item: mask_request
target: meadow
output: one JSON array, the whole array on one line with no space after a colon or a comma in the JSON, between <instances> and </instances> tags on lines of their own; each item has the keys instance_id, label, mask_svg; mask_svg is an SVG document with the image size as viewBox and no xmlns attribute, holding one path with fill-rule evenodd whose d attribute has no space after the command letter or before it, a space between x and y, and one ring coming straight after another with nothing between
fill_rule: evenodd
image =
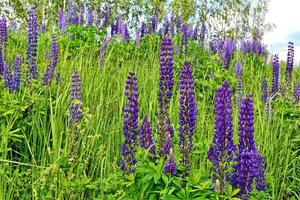
<instances>
[{"instance_id":1,"label":"meadow","mask_svg":"<svg viewBox=\"0 0 300 200\"><path fill-rule=\"evenodd\" d=\"M156 30L134 37L119 29L114 34L110 32L110 25L97 26L96 20L93 25L81 25L66 19L54 29L37 30L36 22L33 11L29 14L28 25L19 30L8 31L8 39L1 34L2 71L0 93L0 199L111 199L246 199L300 199L300 136L298 131L300 123L300 95L299 88L300 70L296 65L292 70L291 80L287 79L286 62L280 62L265 50L259 54L255 49L243 50L241 41L232 41L226 38L215 40L208 38L201 40L201 30L195 36L186 36L181 28L174 28L176 21L172 21L168 28L163 27L161 31ZM240 118L243 107L238 103L246 104L246 97L253 99L254 139L259 153L264 159L264 172L266 185L263 191L257 191L254 186L243 193L240 187L233 186L228 179L220 190L218 176L214 178L214 163L208 159L208 154L216 129L216 93L226 80L232 90L232 131L234 144L239 145ZM180 129L182 125L180 115L182 92L183 66L188 66L184 61L189 61L192 72L193 86L196 114L192 140L193 147L188 157L182 157ZM166 54L172 57L173 84L166 105L166 109L163 113L173 128L172 146L164 156L159 151L161 140L158 130L168 122L161 120L162 100L158 99L159 94L164 95L163 78L162 73ZM136 124L130 127L133 119L126 125L126 116L133 113L126 106L134 106L128 96L133 94L129 79L133 81L131 72L135 73L138 90L138 112ZM144 148L140 146L141 128L146 115L151 124L153 143L157 152L150 153L152 147ZM122 154L122 145L126 139L126 131L133 134L130 143L136 151ZM14 60L18 56L22 59L19 86L16 80L16 67L18 63ZM167 170L165 165L171 155L177 167L176 172ZM120 166L128 154L134 154L136 162L125 161L133 170ZM225 61L226 43L234 45L227 67ZM273 93L274 77L278 61L278 87ZM240 78L236 71L239 61L242 69ZM164 47L167 37L171 43L171 49ZM184 158L188 159L188 169L181 163ZM265 79L268 86L266 91L261 88ZM214 43L222 45L216 49L212 48ZM36 78L33 70L36 58ZM232 171L231 165L224 170ZM242 94L242 99L238 99L238 94Z\"/></svg>"}]
</instances>

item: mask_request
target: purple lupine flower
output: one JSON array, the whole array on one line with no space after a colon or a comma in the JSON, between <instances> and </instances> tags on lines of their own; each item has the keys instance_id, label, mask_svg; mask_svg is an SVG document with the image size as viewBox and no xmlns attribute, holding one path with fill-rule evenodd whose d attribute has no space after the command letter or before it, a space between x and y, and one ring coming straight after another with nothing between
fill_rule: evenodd
<instances>
[{"instance_id":1,"label":"purple lupine flower","mask_svg":"<svg viewBox=\"0 0 300 200\"><path fill-rule=\"evenodd\" d=\"M193 78L191 65L189 62L185 61L180 73L180 77L179 86L180 94L179 121L179 149L182 155L181 162L186 169L185 171L185 175L188 175L190 167L191 155L193 147L192 141L195 128L197 111L196 104Z\"/></svg>"},{"instance_id":2,"label":"purple lupine flower","mask_svg":"<svg viewBox=\"0 0 300 200\"><path fill-rule=\"evenodd\" d=\"M158 96L159 110L158 116L159 122L158 126L159 140L160 153L164 154L165 150L164 146L166 142L167 137L170 136L170 140L172 141L173 135L173 128L172 128L168 112L170 104L170 100L172 96L172 91L174 84L173 60L173 53L172 40L166 35L161 42L160 47L160 79Z\"/></svg>"},{"instance_id":3,"label":"purple lupine flower","mask_svg":"<svg viewBox=\"0 0 300 200\"><path fill-rule=\"evenodd\" d=\"M213 54L217 54L221 55L222 54L225 41L223 39L219 38L215 38L217 37L213 38L214 39L210 41L209 44L210 52L211 50Z\"/></svg>"},{"instance_id":4,"label":"purple lupine flower","mask_svg":"<svg viewBox=\"0 0 300 200\"><path fill-rule=\"evenodd\" d=\"M43 19L41 24L40 27L39 31L40 33L44 33L46 30L46 23L44 19Z\"/></svg>"},{"instance_id":5,"label":"purple lupine flower","mask_svg":"<svg viewBox=\"0 0 300 200\"><path fill-rule=\"evenodd\" d=\"M5 48L7 44L8 39L7 26L6 18L4 15L1 20L0 18L0 46L3 48Z\"/></svg>"},{"instance_id":6,"label":"purple lupine flower","mask_svg":"<svg viewBox=\"0 0 300 200\"><path fill-rule=\"evenodd\" d=\"M143 120L142 124L140 128L140 146L145 149L147 150L154 155L155 155L155 147L154 142L152 136L152 131L150 121L149 123L148 118L146 115Z\"/></svg>"},{"instance_id":7,"label":"purple lupine flower","mask_svg":"<svg viewBox=\"0 0 300 200\"><path fill-rule=\"evenodd\" d=\"M60 30L61 35L63 35L66 30L66 26L67 20L65 15L63 11L62 10L62 9L59 10L58 19L58 26Z\"/></svg>"},{"instance_id":8,"label":"purple lupine flower","mask_svg":"<svg viewBox=\"0 0 300 200\"><path fill-rule=\"evenodd\" d=\"M234 156L236 151L236 147L233 141L232 106L232 90L229 85L228 81L224 81L221 87L218 88L215 94L214 103L215 101L215 121L215 129L213 138L212 143L208 152L207 157L213 164L213 182L217 184L216 188L221 194L224 190L225 184L228 178L228 169Z\"/></svg>"},{"instance_id":9,"label":"purple lupine flower","mask_svg":"<svg viewBox=\"0 0 300 200\"><path fill-rule=\"evenodd\" d=\"M164 116L165 120L164 124L159 122L160 127L164 127L165 131L164 135L165 139L165 143L163 144L161 153L166 155L166 154L170 153L170 150L173 149L173 144L174 130L170 120L169 114L168 113L164 113L164 115L159 115L159 118L163 119Z\"/></svg>"},{"instance_id":10,"label":"purple lupine flower","mask_svg":"<svg viewBox=\"0 0 300 200\"><path fill-rule=\"evenodd\" d=\"M127 25L124 23L122 27L121 40L123 42L125 42L127 34L126 36L126 33Z\"/></svg>"},{"instance_id":11,"label":"purple lupine flower","mask_svg":"<svg viewBox=\"0 0 300 200\"><path fill-rule=\"evenodd\" d=\"M104 14L103 25L105 28L108 24L109 18L109 9L108 5L105 5L104 8Z\"/></svg>"},{"instance_id":12,"label":"purple lupine flower","mask_svg":"<svg viewBox=\"0 0 300 200\"><path fill-rule=\"evenodd\" d=\"M82 104L81 99L82 101L81 90L81 81L79 73L75 71L72 75L71 86L71 104L69 112L70 112L70 124L73 129L77 124L79 124L82 118Z\"/></svg>"},{"instance_id":13,"label":"purple lupine flower","mask_svg":"<svg viewBox=\"0 0 300 200\"><path fill-rule=\"evenodd\" d=\"M75 4L74 3L73 10L74 8L73 13L73 24L75 25L79 25L79 19L77 5Z\"/></svg>"},{"instance_id":14,"label":"purple lupine flower","mask_svg":"<svg viewBox=\"0 0 300 200\"><path fill-rule=\"evenodd\" d=\"M66 10L68 10L67 14L67 18L68 24L73 24L73 10L74 12L73 4L72 0L69 0L68 3L68 9Z\"/></svg>"},{"instance_id":15,"label":"purple lupine flower","mask_svg":"<svg viewBox=\"0 0 300 200\"><path fill-rule=\"evenodd\" d=\"M263 79L261 87L262 95L262 100L265 106L268 102L269 100L269 93L267 80L264 78Z\"/></svg>"},{"instance_id":16,"label":"purple lupine flower","mask_svg":"<svg viewBox=\"0 0 300 200\"><path fill-rule=\"evenodd\" d=\"M28 35L27 37L28 41L26 63L28 65L27 74L27 80L30 81L31 79L31 77L35 79L38 79L37 66L36 60L38 41L38 31L37 16L35 10L31 10L28 15Z\"/></svg>"},{"instance_id":17,"label":"purple lupine flower","mask_svg":"<svg viewBox=\"0 0 300 200\"><path fill-rule=\"evenodd\" d=\"M169 31L169 22L167 17L166 16L163 24L163 33L164 35L168 35Z\"/></svg>"},{"instance_id":18,"label":"purple lupine flower","mask_svg":"<svg viewBox=\"0 0 300 200\"><path fill-rule=\"evenodd\" d=\"M180 17L178 17L177 20L176 25L176 29L177 33L181 33L182 29L182 22Z\"/></svg>"},{"instance_id":19,"label":"purple lupine flower","mask_svg":"<svg viewBox=\"0 0 300 200\"><path fill-rule=\"evenodd\" d=\"M193 36L193 27L191 26L192 27L188 27L187 32L187 36L188 38L192 38Z\"/></svg>"},{"instance_id":20,"label":"purple lupine flower","mask_svg":"<svg viewBox=\"0 0 300 200\"><path fill-rule=\"evenodd\" d=\"M198 25L196 26L195 27L192 34L192 38L193 40L197 40L198 34Z\"/></svg>"},{"instance_id":21,"label":"purple lupine flower","mask_svg":"<svg viewBox=\"0 0 300 200\"><path fill-rule=\"evenodd\" d=\"M165 163L163 172L166 174L170 174L175 175L177 172L176 166L176 162L175 162L173 153L170 153L170 154L166 162Z\"/></svg>"},{"instance_id":22,"label":"purple lupine flower","mask_svg":"<svg viewBox=\"0 0 300 200\"><path fill-rule=\"evenodd\" d=\"M99 28L101 24L101 10L100 6L98 6L97 11L97 19L96 23Z\"/></svg>"},{"instance_id":23,"label":"purple lupine flower","mask_svg":"<svg viewBox=\"0 0 300 200\"><path fill-rule=\"evenodd\" d=\"M10 90L10 92L13 86L13 76L11 70L11 69L8 62L4 62L3 75L3 81L4 81L3 85L5 88L9 88Z\"/></svg>"},{"instance_id":24,"label":"purple lupine flower","mask_svg":"<svg viewBox=\"0 0 300 200\"><path fill-rule=\"evenodd\" d=\"M151 18L151 33L155 33L157 30L157 14L154 14Z\"/></svg>"},{"instance_id":25,"label":"purple lupine flower","mask_svg":"<svg viewBox=\"0 0 300 200\"><path fill-rule=\"evenodd\" d=\"M118 34L122 35L123 29L123 24L122 15L119 15L118 22Z\"/></svg>"},{"instance_id":26,"label":"purple lupine flower","mask_svg":"<svg viewBox=\"0 0 300 200\"><path fill-rule=\"evenodd\" d=\"M300 84L294 84L294 99L295 103L300 103Z\"/></svg>"},{"instance_id":27,"label":"purple lupine flower","mask_svg":"<svg viewBox=\"0 0 300 200\"><path fill-rule=\"evenodd\" d=\"M107 37L104 39L104 41L100 49L100 67L103 68L105 63L105 55L106 49L108 45L108 44L111 40L111 38Z\"/></svg>"},{"instance_id":28,"label":"purple lupine flower","mask_svg":"<svg viewBox=\"0 0 300 200\"><path fill-rule=\"evenodd\" d=\"M145 24L146 23L142 22L141 27L141 36L139 37L143 38L145 34Z\"/></svg>"},{"instance_id":29,"label":"purple lupine flower","mask_svg":"<svg viewBox=\"0 0 300 200\"><path fill-rule=\"evenodd\" d=\"M174 15L171 15L170 20L170 32L171 36L174 36L175 31L174 26Z\"/></svg>"},{"instance_id":30,"label":"purple lupine flower","mask_svg":"<svg viewBox=\"0 0 300 200\"><path fill-rule=\"evenodd\" d=\"M51 53L51 60L50 64L46 69L45 74L44 72L43 83L41 84L46 85L50 85L51 82L53 78L55 69L57 65L58 59L58 49L57 38L55 34L52 35Z\"/></svg>"},{"instance_id":31,"label":"purple lupine flower","mask_svg":"<svg viewBox=\"0 0 300 200\"><path fill-rule=\"evenodd\" d=\"M201 23L200 39L200 44L204 44L206 31L206 25L204 21Z\"/></svg>"},{"instance_id":32,"label":"purple lupine flower","mask_svg":"<svg viewBox=\"0 0 300 200\"><path fill-rule=\"evenodd\" d=\"M13 85L13 90L14 92L18 92L19 90L20 83L21 79L21 72L22 58L20 56L16 56L14 62L14 70Z\"/></svg>"},{"instance_id":33,"label":"purple lupine flower","mask_svg":"<svg viewBox=\"0 0 300 200\"><path fill-rule=\"evenodd\" d=\"M291 87L293 73L294 57L294 44L293 42L289 42L288 45L287 64L286 62L286 81L288 85L288 87Z\"/></svg>"},{"instance_id":34,"label":"purple lupine flower","mask_svg":"<svg viewBox=\"0 0 300 200\"><path fill-rule=\"evenodd\" d=\"M239 124L239 141L237 157L233 166L233 171L231 181L232 187L240 189L239 194L240 199L248 199L249 194L252 190L252 185L255 180L256 184L256 190L265 190L264 158L258 153L257 149L253 134L254 132L254 112L252 96L250 93L245 99L243 99L240 107Z\"/></svg>"},{"instance_id":35,"label":"purple lupine flower","mask_svg":"<svg viewBox=\"0 0 300 200\"><path fill-rule=\"evenodd\" d=\"M139 49L140 48L140 44L141 34L140 29L137 29L136 34L136 45Z\"/></svg>"},{"instance_id":36,"label":"purple lupine flower","mask_svg":"<svg viewBox=\"0 0 300 200\"><path fill-rule=\"evenodd\" d=\"M279 82L280 70L280 66L279 59L278 55L274 55L273 60L272 66L273 70L272 88L271 92L273 96L274 95L278 92L279 88Z\"/></svg>"},{"instance_id":37,"label":"purple lupine flower","mask_svg":"<svg viewBox=\"0 0 300 200\"><path fill-rule=\"evenodd\" d=\"M2 54L3 56L3 51L1 45L0 48L0 75L3 75L4 68L4 64L3 59L4 61Z\"/></svg>"},{"instance_id":38,"label":"purple lupine flower","mask_svg":"<svg viewBox=\"0 0 300 200\"><path fill-rule=\"evenodd\" d=\"M81 3L80 10L80 22L79 20L80 25L84 25L85 23L85 6L82 4Z\"/></svg>"},{"instance_id":39,"label":"purple lupine flower","mask_svg":"<svg viewBox=\"0 0 300 200\"><path fill-rule=\"evenodd\" d=\"M88 10L88 15L87 24L88 26L92 26L94 22L94 10L92 6L90 6Z\"/></svg>"},{"instance_id":40,"label":"purple lupine flower","mask_svg":"<svg viewBox=\"0 0 300 200\"><path fill-rule=\"evenodd\" d=\"M237 82L236 97L237 106L239 107L242 99L243 97L243 73L242 66L240 62L240 60L238 60L235 67L235 73L237 78Z\"/></svg>"},{"instance_id":41,"label":"purple lupine flower","mask_svg":"<svg viewBox=\"0 0 300 200\"><path fill-rule=\"evenodd\" d=\"M232 59L235 48L235 42L233 40L229 39L227 39L224 44L223 54L222 58L224 63L224 68L227 69L230 67L230 63Z\"/></svg>"},{"instance_id":42,"label":"purple lupine flower","mask_svg":"<svg viewBox=\"0 0 300 200\"><path fill-rule=\"evenodd\" d=\"M124 142L121 147L121 156L122 154L121 168L125 174L132 173L135 169L135 165L136 161L135 159L136 145L136 141L138 133L138 90L137 79L134 72L129 72L126 82L125 91L125 95L127 98L127 103L125 108L123 118L124 116L124 124L123 128Z\"/></svg>"},{"instance_id":43,"label":"purple lupine flower","mask_svg":"<svg viewBox=\"0 0 300 200\"><path fill-rule=\"evenodd\" d=\"M185 45L187 44L188 36L187 24L186 26L185 22L182 26L182 44Z\"/></svg>"}]
</instances>

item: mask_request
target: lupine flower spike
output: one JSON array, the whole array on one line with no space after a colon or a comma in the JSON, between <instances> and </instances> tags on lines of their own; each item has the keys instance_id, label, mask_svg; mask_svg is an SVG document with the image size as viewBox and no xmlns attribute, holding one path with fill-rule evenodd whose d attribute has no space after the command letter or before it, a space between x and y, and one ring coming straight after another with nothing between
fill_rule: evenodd
<instances>
[{"instance_id":1,"label":"lupine flower spike","mask_svg":"<svg viewBox=\"0 0 300 200\"><path fill-rule=\"evenodd\" d=\"M216 90L215 97L215 130L212 143L210 148L208 152L207 158L211 161L213 165L212 174L212 179L215 184L215 190L219 193L223 193L226 181L229 179L229 172L228 170L230 166L236 151L236 147L233 141L232 106L232 91L229 85L228 81L224 81L223 85Z\"/></svg>"},{"instance_id":2,"label":"lupine flower spike","mask_svg":"<svg viewBox=\"0 0 300 200\"><path fill-rule=\"evenodd\" d=\"M235 69L235 73L237 78L237 82L236 97L237 106L239 107L240 105L241 100L243 96L243 79L242 81L243 75L242 66L240 62L240 60L238 60L238 62L236 64Z\"/></svg>"},{"instance_id":3,"label":"lupine flower spike","mask_svg":"<svg viewBox=\"0 0 300 200\"><path fill-rule=\"evenodd\" d=\"M154 142L152 136L152 131L150 121L149 123L148 118L146 115L143 120L142 124L140 128L140 146L145 149L149 151L151 154L155 155L155 147Z\"/></svg>"},{"instance_id":4,"label":"lupine flower spike","mask_svg":"<svg viewBox=\"0 0 300 200\"><path fill-rule=\"evenodd\" d=\"M58 61L58 48L57 39L55 34L52 35L51 53L51 61L44 74L43 81L43 85L49 85L51 82L53 78L55 69Z\"/></svg>"},{"instance_id":5,"label":"lupine flower spike","mask_svg":"<svg viewBox=\"0 0 300 200\"><path fill-rule=\"evenodd\" d=\"M136 147L136 143L138 132L138 90L137 79L134 72L129 72L126 82L125 89L125 95L127 98L127 102L126 106L124 110L124 122L123 120L124 125L123 128L124 142L121 147L121 156L122 154L121 168L126 175L135 171L135 166L136 162L135 157Z\"/></svg>"},{"instance_id":6,"label":"lupine flower spike","mask_svg":"<svg viewBox=\"0 0 300 200\"><path fill-rule=\"evenodd\" d=\"M180 79L179 84L180 96L179 119L179 149L181 153L181 162L185 168L185 172L184 173L186 177L189 172L191 164L191 155L193 147L192 141L195 129L196 118L197 112L195 97L194 84L191 65L189 62L185 61L180 73Z\"/></svg>"},{"instance_id":7,"label":"lupine flower spike","mask_svg":"<svg viewBox=\"0 0 300 200\"><path fill-rule=\"evenodd\" d=\"M294 58L294 46L293 42L289 42L288 45L287 64L286 62L286 80L288 88L291 88L291 86L293 75Z\"/></svg>"}]
</instances>

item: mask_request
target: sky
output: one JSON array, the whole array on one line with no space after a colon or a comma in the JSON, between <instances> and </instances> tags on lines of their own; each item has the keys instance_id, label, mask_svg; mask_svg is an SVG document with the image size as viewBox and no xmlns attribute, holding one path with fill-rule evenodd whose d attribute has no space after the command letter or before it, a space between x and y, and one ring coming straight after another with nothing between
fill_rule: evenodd
<instances>
[{"instance_id":1,"label":"sky","mask_svg":"<svg viewBox=\"0 0 300 200\"><path fill-rule=\"evenodd\" d=\"M276 26L272 32L267 32L264 37L264 43L266 43L270 52L275 54L278 53L281 60L286 60L288 41L294 42L295 48L295 61L298 66L300 63L300 4L300 0L271 0L269 5L269 9L268 13L266 17L266 22L270 22L275 24Z\"/></svg>"}]
</instances>

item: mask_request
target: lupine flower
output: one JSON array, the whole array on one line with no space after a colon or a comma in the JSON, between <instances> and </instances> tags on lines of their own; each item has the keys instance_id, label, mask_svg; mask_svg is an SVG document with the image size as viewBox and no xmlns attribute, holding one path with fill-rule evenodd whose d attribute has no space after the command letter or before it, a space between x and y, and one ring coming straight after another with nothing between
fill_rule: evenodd
<instances>
[{"instance_id":1,"label":"lupine flower","mask_svg":"<svg viewBox=\"0 0 300 200\"><path fill-rule=\"evenodd\" d=\"M215 102L215 121L214 119L215 125L215 130L212 143L208 152L207 157L213 164L213 182L217 183L216 187L221 194L224 190L224 188L227 178L228 180L228 169L235 153L236 147L233 141L232 106L232 90L229 85L228 81L224 81L222 86L217 89L214 100Z\"/></svg>"},{"instance_id":2,"label":"lupine flower","mask_svg":"<svg viewBox=\"0 0 300 200\"><path fill-rule=\"evenodd\" d=\"M169 157L165 163L164 168L164 173L166 174L170 174L175 175L177 173L176 164L175 160L174 159L173 150L170 150L170 154Z\"/></svg>"},{"instance_id":3,"label":"lupine flower","mask_svg":"<svg viewBox=\"0 0 300 200\"><path fill-rule=\"evenodd\" d=\"M22 58L18 56L16 56L14 62L14 70L13 85L13 90L14 92L18 92L19 90L20 83L21 79L21 72Z\"/></svg>"},{"instance_id":4,"label":"lupine flower","mask_svg":"<svg viewBox=\"0 0 300 200\"><path fill-rule=\"evenodd\" d=\"M224 45L225 41L223 39L219 38L213 38L213 40L209 42L209 47L213 54L217 54L221 55L223 53Z\"/></svg>"},{"instance_id":5,"label":"lupine flower","mask_svg":"<svg viewBox=\"0 0 300 200\"><path fill-rule=\"evenodd\" d=\"M143 122L140 128L140 146L145 149L147 150L154 155L155 155L155 147L154 142L152 136L152 131L150 123L147 116L145 116L143 120Z\"/></svg>"},{"instance_id":6,"label":"lupine flower","mask_svg":"<svg viewBox=\"0 0 300 200\"><path fill-rule=\"evenodd\" d=\"M141 38L144 37L145 33L145 24L146 23L142 22L141 27Z\"/></svg>"},{"instance_id":7,"label":"lupine flower","mask_svg":"<svg viewBox=\"0 0 300 200\"><path fill-rule=\"evenodd\" d=\"M40 26L40 31L38 32L43 33L46 31L46 24L45 20L42 20L42 22Z\"/></svg>"},{"instance_id":8,"label":"lupine flower","mask_svg":"<svg viewBox=\"0 0 300 200\"><path fill-rule=\"evenodd\" d=\"M121 35L122 37L121 38L122 42L125 42L127 34L126 36L126 33L127 25L124 23L122 27L122 31Z\"/></svg>"},{"instance_id":9,"label":"lupine flower","mask_svg":"<svg viewBox=\"0 0 300 200\"><path fill-rule=\"evenodd\" d=\"M3 75L4 68L3 55L3 51L1 45L0 48L0 75Z\"/></svg>"},{"instance_id":10,"label":"lupine flower","mask_svg":"<svg viewBox=\"0 0 300 200\"><path fill-rule=\"evenodd\" d=\"M296 103L300 103L300 84L295 84L294 87L294 99Z\"/></svg>"},{"instance_id":11,"label":"lupine flower","mask_svg":"<svg viewBox=\"0 0 300 200\"><path fill-rule=\"evenodd\" d=\"M106 37L104 40L104 41L100 49L100 67L103 68L105 63L105 54L107 46L111 39L112 38Z\"/></svg>"},{"instance_id":12,"label":"lupine flower","mask_svg":"<svg viewBox=\"0 0 300 200\"><path fill-rule=\"evenodd\" d=\"M59 10L58 19L58 26L60 30L61 35L63 35L66 30L66 24L67 20L66 22L66 17L63 11L61 9Z\"/></svg>"},{"instance_id":13,"label":"lupine flower","mask_svg":"<svg viewBox=\"0 0 300 200\"><path fill-rule=\"evenodd\" d=\"M92 26L94 22L94 11L92 6L90 7L89 7L88 11L88 15L87 24L90 26Z\"/></svg>"},{"instance_id":14,"label":"lupine flower","mask_svg":"<svg viewBox=\"0 0 300 200\"><path fill-rule=\"evenodd\" d=\"M158 117L159 121L158 128L160 153L164 153L164 144L165 146L167 136L169 135L173 137L171 124L168 111L169 109L170 100L172 96L172 91L174 84L173 59L173 55L172 40L166 36L162 41L160 47L160 80L158 97L159 109Z\"/></svg>"},{"instance_id":15,"label":"lupine flower","mask_svg":"<svg viewBox=\"0 0 300 200\"><path fill-rule=\"evenodd\" d=\"M30 81L31 79L31 77L35 79L38 79L37 66L36 60L38 41L38 31L37 16L35 11L33 10L31 10L28 15L28 41L26 63L28 65L27 74L27 80Z\"/></svg>"},{"instance_id":16,"label":"lupine flower","mask_svg":"<svg viewBox=\"0 0 300 200\"><path fill-rule=\"evenodd\" d=\"M242 99L243 95L243 79L242 81L243 75L242 67L239 59L238 62L236 64L235 68L235 72L237 79L237 84L236 99L238 107L240 106L240 103Z\"/></svg>"},{"instance_id":17,"label":"lupine flower","mask_svg":"<svg viewBox=\"0 0 300 200\"><path fill-rule=\"evenodd\" d=\"M129 72L129 74L126 81L125 91L125 95L127 98L127 102L126 106L124 110L124 124L123 128L124 142L121 147L121 156L122 154L121 168L125 174L132 173L135 169L135 165L136 161L135 159L136 145L136 141L138 133L138 90L137 79L134 72Z\"/></svg>"},{"instance_id":18,"label":"lupine flower","mask_svg":"<svg viewBox=\"0 0 300 200\"><path fill-rule=\"evenodd\" d=\"M0 18L0 45L4 50L6 47L8 39L7 26L6 17L3 16L1 20Z\"/></svg>"},{"instance_id":19,"label":"lupine flower","mask_svg":"<svg viewBox=\"0 0 300 200\"><path fill-rule=\"evenodd\" d=\"M239 124L239 141L237 158L235 159L235 163L233 166L233 171L232 175L231 184L236 188L240 188L239 194L240 199L249 199L249 194L252 190L252 184L255 180L257 190L265 190L264 160L262 156L258 153L256 145L253 134L254 130L254 116L253 101L250 93L246 98L242 100L242 103L240 107Z\"/></svg>"},{"instance_id":20,"label":"lupine flower","mask_svg":"<svg viewBox=\"0 0 300 200\"><path fill-rule=\"evenodd\" d=\"M186 169L185 174L187 175L190 168L191 155L193 147L192 141L194 133L196 120L197 111L195 97L194 84L191 65L189 62L185 61L180 73L180 79L179 84L180 96L179 119L179 149L182 155L181 162Z\"/></svg>"},{"instance_id":21,"label":"lupine flower","mask_svg":"<svg viewBox=\"0 0 300 200\"><path fill-rule=\"evenodd\" d=\"M188 25L184 24L182 26L182 44L185 45L187 44L188 37L187 26Z\"/></svg>"},{"instance_id":22,"label":"lupine flower","mask_svg":"<svg viewBox=\"0 0 300 200\"><path fill-rule=\"evenodd\" d=\"M73 24L73 13L74 9L73 8L73 4L72 0L69 0L68 3L68 11L67 16L68 24Z\"/></svg>"},{"instance_id":23,"label":"lupine flower","mask_svg":"<svg viewBox=\"0 0 300 200\"><path fill-rule=\"evenodd\" d=\"M109 8L106 4L104 7L104 16L103 25L105 28L108 24L109 18Z\"/></svg>"},{"instance_id":24,"label":"lupine flower","mask_svg":"<svg viewBox=\"0 0 300 200\"><path fill-rule=\"evenodd\" d=\"M82 101L81 92L81 81L80 76L78 72L74 72L72 76L71 87L71 99L72 101L70 109L70 123L71 127L75 127L81 121L82 117L82 104L81 99Z\"/></svg>"},{"instance_id":25,"label":"lupine flower","mask_svg":"<svg viewBox=\"0 0 300 200\"><path fill-rule=\"evenodd\" d=\"M235 42L233 40L229 39L228 38L225 42L223 52L223 57L222 57L224 64L224 68L227 69L230 67L230 63L233 56L233 55L235 48Z\"/></svg>"},{"instance_id":26,"label":"lupine flower","mask_svg":"<svg viewBox=\"0 0 300 200\"><path fill-rule=\"evenodd\" d=\"M97 22L96 20L97 26L99 26L101 25L101 10L100 5L97 10Z\"/></svg>"},{"instance_id":27,"label":"lupine flower","mask_svg":"<svg viewBox=\"0 0 300 200\"><path fill-rule=\"evenodd\" d=\"M201 25L200 39L200 43L203 44L204 44L206 31L206 25L204 21L203 21Z\"/></svg>"},{"instance_id":28,"label":"lupine flower","mask_svg":"<svg viewBox=\"0 0 300 200\"><path fill-rule=\"evenodd\" d=\"M57 39L55 34L52 35L51 53L51 62L49 66L46 69L43 79L43 85L49 85L51 82L53 78L55 69L58 61L58 48Z\"/></svg>"},{"instance_id":29,"label":"lupine flower","mask_svg":"<svg viewBox=\"0 0 300 200\"><path fill-rule=\"evenodd\" d=\"M81 4L80 9L80 25L84 25L85 23L85 8L83 4Z\"/></svg>"},{"instance_id":30,"label":"lupine flower","mask_svg":"<svg viewBox=\"0 0 300 200\"><path fill-rule=\"evenodd\" d=\"M121 36L122 34L123 28L123 24L122 15L119 15L118 22L118 32Z\"/></svg>"},{"instance_id":31,"label":"lupine flower","mask_svg":"<svg viewBox=\"0 0 300 200\"><path fill-rule=\"evenodd\" d=\"M279 88L279 82L280 70L280 66L279 59L278 55L275 55L273 58L272 69L273 67L273 74L272 85L272 89L271 91L272 95L276 94L278 92Z\"/></svg>"},{"instance_id":32,"label":"lupine flower","mask_svg":"<svg viewBox=\"0 0 300 200\"><path fill-rule=\"evenodd\" d=\"M9 88L11 90L13 86L13 76L11 70L11 69L8 62L4 62L3 74L3 78L4 84L2 85L6 88Z\"/></svg>"},{"instance_id":33,"label":"lupine flower","mask_svg":"<svg viewBox=\"0 0 300 200\"><path fill-rule=\"evenodd\" d=\"M196 26L195 27L192 34L192 38L193 40L197 40L198 34L198 25Z\"/></svg>"},{"instance_id":34,"label":"lupine flower","mask_svg":"<svg viewBox=\"0 0 300 200\"><path fill-rule=\"evenodd\" d=\"M155 13L151 18L151 33L155 33L157 29L157 16Z\"/></svg>"},{"instance_id":35,"label":"lupine flower","mask_svg":"<svg viewBox=\"0 0 300 200\"><path fill-rule=\"evenodd\" d=\"M192 39L193 35L193 27L192 26L188 28L187 33L187 37Z\"/></svg>"},{"instance_id":36,"label":"lupine flower","mask_svg":"<svg viewBox=\"0 0 300 200\"><path fill-rule=\"evenodd\" d=\"M177 18L176 27L177 33L180 33L182 30L182 22L180 17Z\"/></svg>"},{"instance_id":37,"label":"lupine flower","mask_svg":"<svg viewBox=\"0 0 300 200\"><path fill-rule=\"evenodd\" d=\"M163 33L164 35L168 35L169 31L169 22L167 17L166 16L163 24Z\"/></svg>"},{"instance_id":38,"label":"lupine flower","mask_svg":"<svg viewBox=\"0 0 300 200\"><path fill-rule=\"evenodd\" d=\"M74 25L79 25L79 19L78 15L77 6L75 3L73 6L73 21L72 21Z\"/></svg>"},{"instance_id":39,"label":"lupine flower","mask_svg":"<svg viewBox=\"0 0 300 200\"><path fill-rule=\"evenodd\" d=\"M289 42L288 45L287 64L286 62L286 81L288 85L288 87L291 87L293 71L294 59L294 46L293 42Z\"/></svg>"},{"instance_id":40,"label":"lupine flower","mask_svg":"<svg viewBox=\"0 0 300 200\"><path fill-rule=\"evenodd\" d=\"M174 15L171 15L170 20L170 32L171 36L173 36L175 32L174 25Z\"/></svg>"},{"instance_id":41,"label":"lupine flower","mask_svg":"<svg viewBox=\"0 0 300 200\"><path fill-rule=\"evenodd\" d=\"M169 154L170 150L173 149L173 144L174 130L170 120L169 114L167 113L163 113L165 114L159 115L159 119L161 118L165 118L165 119L164 123L159 122L160 127L163 127L165 129L164 136L165 141L162 147L162 149L161 153L167 155L165 154ZM163 116L165 117L162 117Z\"/></svg>"},{"instance_id":42,"label":"lupine flower","mask_svg":"<svg viewBox=\"0 0 300 200\"><path fill-rule=\"evenodd\" d=\"M136 32L136 45L139 49L140 47L140 45L141 33L139 28Z\"/></svg>"}]
</instances>

